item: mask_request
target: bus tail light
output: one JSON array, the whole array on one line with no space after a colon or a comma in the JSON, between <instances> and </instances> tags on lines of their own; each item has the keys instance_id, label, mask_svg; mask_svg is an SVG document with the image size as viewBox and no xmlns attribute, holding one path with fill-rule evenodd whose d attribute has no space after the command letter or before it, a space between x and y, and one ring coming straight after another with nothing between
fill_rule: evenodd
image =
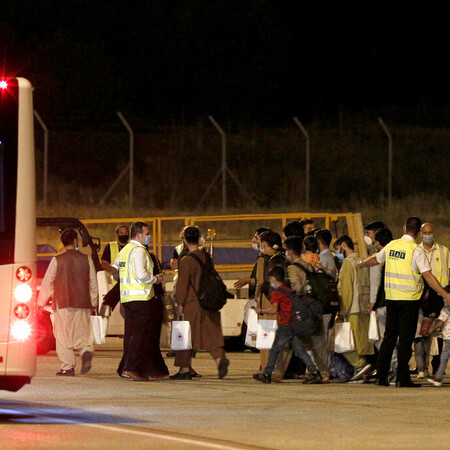
<instances>
[{"instance_id":1,"label":"bus tail light","mask_svg":"<svg viewBox=\"0 0 450 450\"><path fill-rule=\"evenodd\" d=\"M11 332L14 338L18 340L24 340L28 339L31 335L31 328L30 324L25 321L17 321L12 325Z\"/></svg>"},{"instance_id":2,"label":"bus tail light","mask_svg":"<svg viewBox=\"0 0 450 450\"><path fill-rule=\"evenodd\" d=\"M30 309L28 305L21 303L23 304L18 304L14 309L14 315L19 319L27 319L30 314Z\"/></svg>"},{"instance_id":3,"label":"bus tail light","mask_svg":"<svg viewBox=\"0 0 450 450\"><path fill-rule=\"evenodd\" d=\"M19 284L21 285L17 285L14 291L15 298L20 302L22 303L26 303L30 301L32 297L32 290L30 286L26 284Z\"/></svg>"},{"instance_id":4,"label":"bus tail light","mask_svg":"<svg viewBox=\"0 0 450 450\"><path fill-rule=\"evenodd\" d=\"M25 283L30 281L32 276L32 272L31 269L25 266L22 266L18 268L16 272L16 277L20 282L24 282Z\"/></svg>"}]
</instances>

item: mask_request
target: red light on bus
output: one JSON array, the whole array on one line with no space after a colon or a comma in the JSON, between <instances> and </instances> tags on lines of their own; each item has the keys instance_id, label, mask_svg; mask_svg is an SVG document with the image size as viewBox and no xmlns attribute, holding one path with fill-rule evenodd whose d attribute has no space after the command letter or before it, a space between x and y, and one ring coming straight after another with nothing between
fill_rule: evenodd
<instances>
[{"instance_id":1,"label":"red light on bus","mask_svg":"<svg viewBox=\"0 0 450 450\"><path fill-rule=\"evenodd\" d=\"M30 314L30 308L25 304L18 304L14 309L14 315L19 319L27 319Z\"/></svg>"},{"instance_id":2,"label":"red light on bus","mask_svg":"<svg viewBox=\"0 0 450 450\"><path fill-rule=\"evenodd\" d=\"M0 89L6 89L8 87L8 83L4 80L1 80L0 83Z\"/></svg>"},{"instance_id":3,"label":"red light on bus","mask_svg":"<svg viewBox=\"0 0 450 450\"><path fill-rule=\"evenodd\" d=\"M17 279L21 282L27 282L31 280L32 274L31 269L25 266L21 266L16 272L16 275Z\"/></svg>"}]
</instances>

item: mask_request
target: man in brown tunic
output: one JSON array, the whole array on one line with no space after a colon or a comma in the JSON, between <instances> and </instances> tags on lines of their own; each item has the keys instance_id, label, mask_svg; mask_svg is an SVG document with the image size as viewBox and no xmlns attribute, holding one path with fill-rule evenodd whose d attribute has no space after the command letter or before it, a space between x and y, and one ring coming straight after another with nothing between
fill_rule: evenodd
<instances>
[{"instance_id":1,"label":"man in brown tunic","mask_svg":"<svg viewBox=\"0 0 450 450\"><path fill-rule=\"evenodd\" d=\"M201 307L195 293L200 291L201 267L195 259L187 255L180 260L177 287L176 285L177 313L178 317L184 314L184 319L190 322L192 344L193 350L205 350L209 352L217 364L219 378L224 378L227 374L229 362L225 357L224 346L224 340L221 327L220 311L210 311ZM187 380L192 379L192 370L191 366L192 350L176 351L174 366L180 367L180 371L169 378L176 380ZM184 241L189 251L199 257L204 264L208 261L209 255L198 249L200 234L198 227L190 226L184 230Z\"/></svg>"},{"instance_id":2,"label":"man in brown tunic","mask_svg":"<svg viewBox=\"0 0 450 450\"><path fill-rule=\"evenodd\" d=\"M71 229L65 229L61 235L61 241L65 248L65 252L52 258L42 283L38 303L40 307L44 307L53 294L52 315L53 330L55 337L57 354L62 363L61 368L56 374L62 376L74 376L76 363L74 350L79 350L82 358L81 373L87 373L91 367L91 362L94 350L94 338L90 324L90 318L91 310L97 307L98 301L98 292L96 272L91 258L77 250L78 246L77 232Z\"/></svg>"}]
</instances>

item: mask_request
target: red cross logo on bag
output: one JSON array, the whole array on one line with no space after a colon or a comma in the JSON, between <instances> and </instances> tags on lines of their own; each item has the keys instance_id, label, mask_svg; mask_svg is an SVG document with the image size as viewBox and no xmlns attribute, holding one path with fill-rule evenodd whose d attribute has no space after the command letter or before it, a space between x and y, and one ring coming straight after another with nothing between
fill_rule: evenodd
<instances>
[{"instance_id":1,"label":"red cross logo on bag","mask_svg":"<svg viewBox=\"0 0 450 450\"><path fill-rule=\"evenodd\" d=\"M183 338L183 335L181 333L177 335L178 342L179 340L180 342Z\"/></svg>"},{"instance_id":2,"label":"red cross logo on bag","mask_svg":"<svg viewBox=\"0 0 450 450\"><path fill-rule=\"evenodd\" d=\"M268 337L268 333L266 332L264 332L263 337L266 338Z\"/></svg>"}]
</instances>

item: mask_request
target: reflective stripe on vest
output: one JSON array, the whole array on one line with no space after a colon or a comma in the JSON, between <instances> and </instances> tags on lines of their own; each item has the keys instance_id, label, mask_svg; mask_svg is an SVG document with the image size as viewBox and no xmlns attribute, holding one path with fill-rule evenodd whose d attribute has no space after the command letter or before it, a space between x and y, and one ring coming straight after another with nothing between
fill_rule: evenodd
<instances>
[{"instance_id":1,"label":"reflective stripe on vest","mask_svg":"<svg viewBox=\"0 0 450 450\"><path fill-rule=\"evenodd\" d=\"M398 239L391 242L385 247L386 256L385 287L386 299L391 300L419 300L421 296L424 286L421 274L413 271L412 266L413 253L417 246L416 242L405 239Z\"/></svg>"},{"instance_id":2,"label":"reflective stripe on vest","mask_svg":"<svg viewBox=\"0 0 450 450\"><path fill-rule=\"evenodd\" d=\"M147 251L139 245L129 243L119 252L119 267L120 293L121 303L126 303L132 301L139 301L152 299L154 295L153 284L140 282L135 274L131 258L134 252L140 249L144 250L147 263L147 267L153 268L153 263Z\"/></svg>"},{"instance_id":3,"label":"reflective stripe on vest","mask_svg":"<svg viewBox=\"0 0 450 450\"><path fill-rule=\"evenodd\" d=\"M449 284L448 268L449 266L449 249L440 244L435 244L435 250L436 254L431 260L432 273L436 277L440 284L444 287Z\"/></svg>"},{"instance_id":4,"label":"reflective stripe on vest","mask_svg":"<svg viewBox=\"0 0 450 450\"><path fill-rule=\"evenodd\" d=\"M114 242L109 242L110 250L110 264L113 265L119 253L119 247L117 241L112 241ZM111 274L111 283L113 287L117 282L118 281L114 280L113 276Z\"/></svg>"}]
</instances>

